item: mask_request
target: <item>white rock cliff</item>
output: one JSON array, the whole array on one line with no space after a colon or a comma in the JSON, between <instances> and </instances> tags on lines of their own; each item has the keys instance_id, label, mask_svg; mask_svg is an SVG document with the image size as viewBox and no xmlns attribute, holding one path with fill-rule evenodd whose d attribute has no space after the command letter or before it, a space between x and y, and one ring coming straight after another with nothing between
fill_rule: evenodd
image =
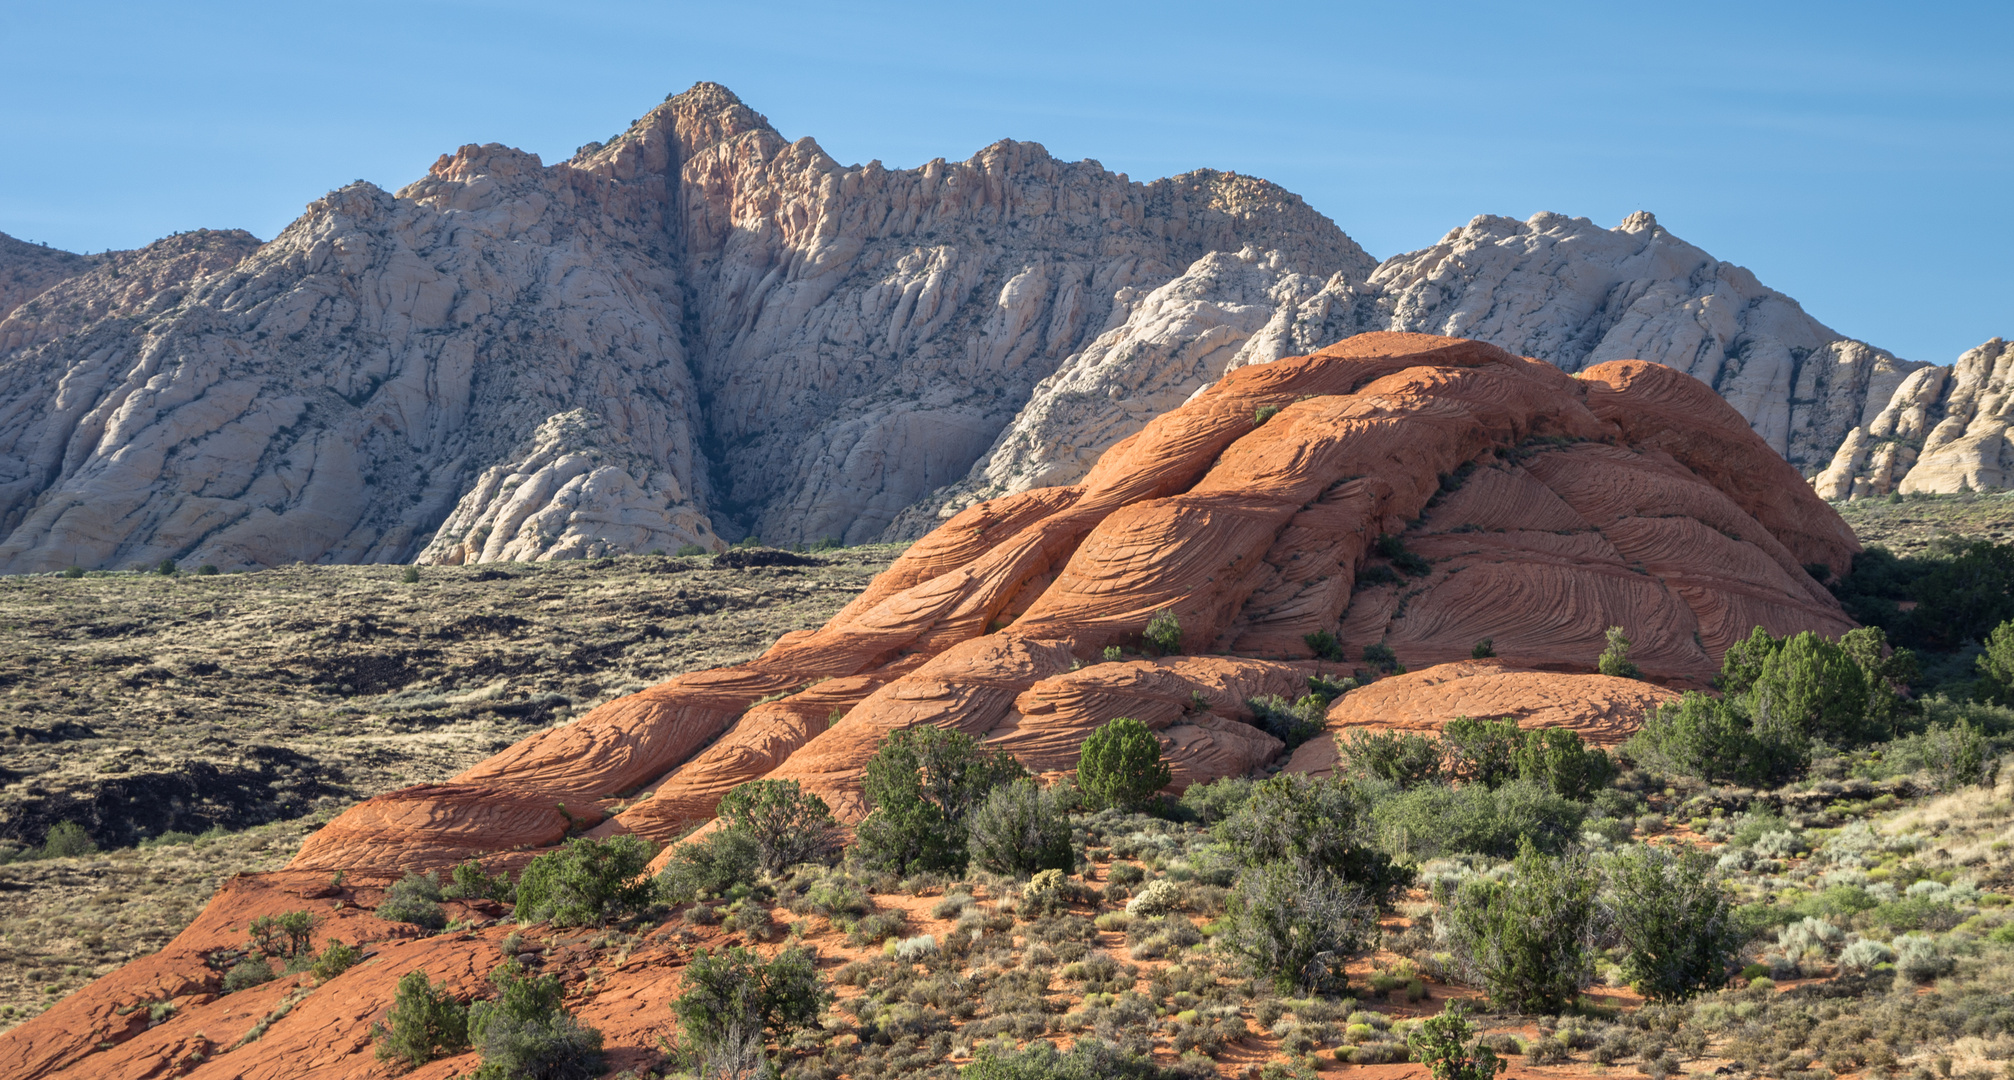
<instances>
[{"instance_id":1,"label":"white rock cliff","mask_svg":"<svg viewBox=\"0 0 2014 1080\"><path fill-rule=\"evenodd\" d=\"M1306 352L1363 330L1391 328L1473 336L1572 370L1629 355L1671 364L1710 382L1827 494L2003 485L2002 346L1996 341L1949 370L1910 363L1828 329L1742 268L1718 261L1638 213L1613 230L1554 214L1477 218L1429 248L1377 263L1328 219L1269 182L1206 170L1145 184L1011 140L914 169L839 165L810 139L787 140L722 87L701 83L559 165L497 145L465 147L395 194L361 182L328 194L268 244L237 231L179 234L137 251L80 257L0 237L0 572L149 565L165 558L237 568L295 562L538 560L722 543L750 533L781 543L914 536L971 499L1076 479L1104 449L1236 367Z\"/></svg>"}]
</instances>

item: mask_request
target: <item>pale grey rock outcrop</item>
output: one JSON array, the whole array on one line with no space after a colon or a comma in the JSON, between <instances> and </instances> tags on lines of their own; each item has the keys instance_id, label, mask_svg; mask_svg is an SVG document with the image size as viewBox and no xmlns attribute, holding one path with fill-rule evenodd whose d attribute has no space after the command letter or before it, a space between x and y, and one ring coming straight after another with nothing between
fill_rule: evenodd
<instances>
[{"instance_id":1,"label":"pale grey rock outcrop","mask_svg":"<svg viewBox=\"0 0 2014 1080\"><path fill-rule=\"evenodd\" d=\"M680 480L649 456L626 447L627 440L594 411L579 409L548 418L511 462L487 468L449 516L416 562L451 564L584 558L657 550L672 551L691 543L715 552L725 547L689 498Z\"/></svg>"},{"instance_id":2,"label":"pale grey rock outcrop","mask_svg":"<svg viewBox=\"0 0 2014 1080\"><path fill-rule=\"evenodd\" d=\"M56 339L12 352L0 369L0 570L147 565L164 558L236 568L296 561L355 562L411 559L483 469L502 460L547 418L585 404L692 493L697 475L690 378L678 335L682 296L660 257L662 219L619 186L580 171L544 169L532 154L471 145L395 196L362 182L329 194L272 242L232 266L188 282L185 294L107 316Z\"/></svg>"},{"instance_id":3,"label":"pale grey rock outcrop","mask_svg":"<svg viewBox=\"0 0 2014 1080\"><path fill-rule=\"evenodd\" d=\"M2010 445L2009 430L2014 421L2014 351L2004 339L1995 338L1961 355L1952 367L1925 367L1910 374L1886 399L1877 415L1848 433L1826 469L1813 481L1817 493L1828 499L1861 498L1892 493L1981 491L2014 487L2014 445Z\"/></svg>"},{"instance_id":4,"label":"pale grey rock outcrop","mask_svg":"<svg viewBox=\"0 0 2014 1080\"><path fill-rule=\"evenodd\" d=\"M1371 278L1389 329L1473 337L1575 372L1604 361L1635 358L1673 366L1715 387L1785 459L1811 475L1826 465L1849 430L1870 420L1909 372L1921 367L1831 330L1741 266L1722 262L1661 228L1651 214L1638 212L1610 230L1588 220L1544 212L1525 220L1480 216L1431 247L1386 260Z\"/></svg>"},{"instance_id":5,"label":"pale grey rock outcrop","mask_svg":"<svg viewBox=\"0 0 2014 1080\"><path fill-rule=\"evenodd\" d=\"M1779 452L1810 475L1825 466L1848 433L1869 422L1910 374L1926 368L1836 333L1738 266L1721 262L1665 231L1649 213L1634 214L1613 230L1584 219L1543 212L1527 220L1480 216L1427 249L1392 257L1366 276L1341 268L1326 277L1272 253L1210 254L1164 286L1115 306L1115 324L1036 388L1027 405L968 477L911 510L897 530L912 536L973 501L1039 486L1074 482L1111 445L1234 367L1308 352L1357 332L1387 329L1477 338L1575 372L1610 359L1639 358L1672 365L1715 386Z\"/></svg>"},{"instance_id":6,"label":"pale grey rock outcrop","mask_svg":"<svg viewBox=\"0 0 2014 1080\"><path fill-rule=\"evenodd\" d=\"M1373 265L1346 235L1296 197L1264 181L1209 170L1141 185L1091 162L1059 162L1034 143L999 142L964 162L935 161L913 170L838 165L810 139L788 141L724 89L704 83L654 109L617 138L554 166L501 146L465 147L396 195L363 183L332 193L265 247L206 268L187 258L147 296L72 288L94 304L58 303L60 290L92 278L81 262L25 305L0 356L0 572L147 564L166 558L236 567L286 562L567 557L591 551L715 544L752 530L774 542L877 537L911 502L964 475L1045 377L1108 323L1119 292L1156 288L1206 253L1255 245L1311 266ZM585 408L599 465L541 424Z\"/></svg>"}]
</instances>

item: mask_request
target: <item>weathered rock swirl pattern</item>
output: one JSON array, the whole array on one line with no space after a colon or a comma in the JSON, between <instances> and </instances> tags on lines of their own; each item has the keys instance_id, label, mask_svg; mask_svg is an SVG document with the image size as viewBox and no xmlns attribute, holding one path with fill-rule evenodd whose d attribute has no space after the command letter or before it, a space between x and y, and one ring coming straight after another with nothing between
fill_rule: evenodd
<instances>
[{"instance_id":1,"label":"weathered rock swirl pattern","mask_svg":"<svg viewBox=\"0 0 2014 1080\"><path fill-rule=\"evenodd\" d=\"M121 1062L172 1055L188 1024L136 1029L122 1020L122 1006L179 994L203 1018L213 978L196 950L234 919L301 902L285 890L341 871L363 887L490 852L516 863L578 829L671 840L706 822L725 791L756 777L793 779L825 798L845 821L864 817L860 775L877 742L890 731L928 724L965 730L1043 773L1072 769L1084 736L1119 715L1137 717L1159 734L1177 787L1252 770L1279 756L1283 744L1251 723L1250 698L1304 693L1309 675L1337 669L1311 656L1304 634L1338 631L1351 657L1380 642L1420 673L1377 683L1338 701L1330 724L1436 725L1448 705L1580 727L1599 739L1614 736L1670 691L1588 674L1608 625L1627 627L1646 673L1672 685L1696 685L1714 673L1721 651L1753 625L1836 634L1852 625L1803 566L1845 571L1858 546L1844 524L1710 387L1667 367L1632 360L1595 365L1576 376L1480 342L1375 332L1305 356L1240 367L1107 451L1076 486L1039 488L971 506L922 539L822 629L787 635L749 664L680 676L523 741L451 781L371 798L316 832L284 873L234 884L170 950L101 981L0 1040L0 1072L21 1077L96 1075L100 1043ZM391 981L356 978L342 1013L310 1010L314 1025L280 1019L263 1039L203 1067L234 1075L332 1076L368 1050L367 1025L390 998ZM1183 626L1183 655L1100 663L1107 645L1137 645L1148 618L1168 608ZM1428 562L1398 581L1375 553L1387 533ZM459 950L455 972L483 969L492 947L486 937ZM1293 764L1315 772L1333 764L1332 741L1317 740ZM1502 660L1480 665L1464 660L1477 639L1490 636Z\"/></svg>"}]
</instances>

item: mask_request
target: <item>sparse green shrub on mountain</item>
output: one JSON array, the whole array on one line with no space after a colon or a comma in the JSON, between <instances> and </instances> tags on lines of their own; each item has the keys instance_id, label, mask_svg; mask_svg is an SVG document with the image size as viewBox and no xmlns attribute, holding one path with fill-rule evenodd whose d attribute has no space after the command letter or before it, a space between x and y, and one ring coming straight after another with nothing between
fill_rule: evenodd
<instances>
[{"instance_id":1,"label":"sparse green shrub on mountain","mask_svg":"<svg viewBox=\"0 0 2014 1080\"><path fill-rule=\"evenodd\" d=\"M1546 855L1529 843L1522 845L1509 874L1502 878L1474 877L1462 883L1436 914L1461 964L1486 991L1493 1005L1526 1012L1556 1012L1573 1002L1593 978L1597 875L1585 857L1573 854Z\"/></svg>"},{"instance_id":2,"label":"sparse green shrub on mountain","mask_svg":"<svg viewBox=\"0 0 2014 1080\"><path fill-rule=\"evenodd\" d=\"M506 903L515 903L516 889L507 873L492 875L487 873L478 860L469 859L455 866L451 872L450 881L442 887L441 894L443 899L486 899Z\"/></svg>"},{"instance_id":3,"label":"sparse green shrub on mountain","mask_svg":"<svg viewBox=\"0 0 2014 1080\"><path fill-rule=\"evenodd\" d=\"M1143 633L1143 639L1146 645L1160 655L1178 655L1181 651L1181 629L1178 619L1171 609L1162 609L1149 620Z\"/></svg>"},{"instance_id":4,"label":"sparse green shrub on mountain","mask_svg":"<svg viewBox=\"0 0 2014 1080\"><path fill-rule=\"evenodd\" d=\"M1606 864L1606 899L1615 937L1626 952L1621 964L1625 976L1649 1001L1660 1002L1681 1001L1722 986L1737 967L1744 937L1712 857L1700 851L1633 845L1611 857Z\"/></svg>"},{"instance_id":5,"label":"sparse green shrub on mountain","mask_svg":"<svg viewBox=\"0 0 2014 1080\"><path fill-rule=\"evenodd\" d=\"M1589 806L1556 794L1539 782L1517 779L1491 789L1475 782L1456 786L1441 782L1423 783L1409 790L1365 793L1371 807L1369 818L1380 847L1404 863L1467 853L1508 859L1527 841L1543 852L1561 852L1577 841Z\"/></svg>"},{"instance_id":6,"label":"sparse green shrub on mountain","mask_svg":"<svg viewBox=\"0 0 2014 1080\"><path fill-rule=\"evenodd\" d=\"M1247 705L1253 712L1255 725L1282 741L1289 752L1318 735L1324 730L1330 697L1312 692L1291 703L1277 694L1248 699Z\"/></svg>"},{"instance_id":7,"label":"sparse green shrub on mountain","mask_svg":"<svg viewBox=\"0 0 2014 1080\"><path fill-rule=\"evenodd\" d=\"M1433 1080L1491 1080L1505 1068L1502 1059L1478 1039L1459 1002L1450 1002L1439 1015L1425 1019L1408 1034L1407 1043L1412 1059L1427 1066Z\"/></svg>"},{"instance_id":8,"label":"sparse green shrub on mountain","mask_svg":"<svg viewBox=\"0 0 2014 1080\"><path fill-rule=\"evenodd\" d=\"M1627 657L1632 644L1621 627L1609 627L1605 633L1606 643L1604 650L1597 658L1597 669L1600 674L1615 677L1633 679L1640 678L1641 672L1637 665Z\"/></svg>"},{"instance_id":9,"label":"sparse green shrub on mountain","mask_svg":"<svg viewBox=\"0 0 2014 1080\"><path fill-rule=\"evenodd\" d=\"M311 950L311 935L319 920L311 911L299 910L275 915L256 916L249 925L249 933L255 946L264 956L290 958L308 954Z\"/></svg>"},{"instance_id":10,"label":"sparse green shrub on mountain","mask_svg":"<svg viewBox=\"0 0 2014 1080\"><path fill-rule=\"evenodd\" d=\"M1312 778L1300 773L1283 773L1253 785L1248 800L1212 830L1236 863L1248 870L1289 863L1313 873L1332 875L1358 890L1373 904L1388 903L1392 894L1410 884L1413 875L1372 844L1363 808L1347 782L1331 778Z\"/></svg>"},{"instance_id":11,"label":"sparse green shrub on mountain","mask_svg":"<svg viewBox=\"0 0 2014 1080\"><path fill-rule=\"evenodd\" d=\"M975 738L958 731L928 725L894 732L883 738L864 769L863 795L872 812L858 825L852 855L866 864L906 874L919 870L954 871L963 868L969 859L966 828L970 813L995 788L1029 775L1011 756L987 752Z\"/></svg>"},{"instance_id":12,"label":"sparse green shrub on mountain","mask_svg":"<svg viewBox=\"0 0 2014 1080\"><path fill-rule=\"evenodd\" d=\"M371 1032L377 1060L398 1062L409 1068L416 1068L436 1059L460 1053L468 1048L468 1011L448 991L445 983L432 984L424 968L405 973L398 982L393 1003L382 1022L372 1023Z\"/></svg>"},{"instance_id":13,"label":"sparse green shrub on mountain","mask_svg":"<svg viewBox=\"0 0 2014 1080\"><path fill-rule=\"evenodd\" d=\"M738 786L721 799L716 812L724 828L746 833L755 843L761 869L775 875L794 865L809 862L829 863L840 849L839 827L824 799L802 790L795 780L752 780Z\"/></svg>"},{"instance_id":14,"label":"sparse green shrub on mountain","mask_svg":"<svg viewBox=\"0 0 2014 1080\"><path fill-rule=\"evenodd\" d=\"M1160 744L1153 731L1137 720L1127 717L1119 717L1102 726L1085 739L1081 748L1077 771L1077 784L1096 805L1134 810L1148 805L1172 779L1172 773L1162 757Z\"/></svg>"},{"instance_id":15,"label":"sparse green shrub on mountain","mask_svg":"<svg viewBox=\"0 0 2014 1080\"><path fill-rule=\"evenodd\" d=\"M996 873L1025 877L1048 868L1068 872L1075 868L1077 854L1066 804L1057 791L1043 788L1034 778L1025 778L994 788L970 816L968 845L972 864Z\"/></svg>"},{"instance_id":16,"label":"sparse green shrub on mountain","mask_svg":"<svg viewBox=\"0 0 2014 1080\"><path fill-rule=\"evenodd\" d=\"M1377 929L1376 908L1366 889L1336 875L1311 869L1297 862L1284 861L1246 867L1238 877L1218 941L1221 947L1243 959L1253 976L1269 979L1282 991L1330 992L1340 989L1345 965L1371 941Z\"/></svg>"},{"instance_id":17,"label":"sparse green shrub on mountain","mask_svg":"<svg viewBox=\"0 0 2014 1080\"><path fill-rule=\"evenodd\" d=\"M1445 747L1441 741L1414 733L1363 729L1352 729L1338 741L1338 751L1344 770L1353 777L1382 780L1404 789L1439 780L1443 776Z\"/></svg>"},{"instance_id":18,"label":"sparse green shrub on mountain","mask_svg":"<svg viewBox=\"0 0 2014 1080\"><path fill-rule=\"evenodd\" d=\"M522 924L547 922L557 927L601 925L643 913L656 897L651 881L641 877L654 854L648 842L631 834L600 840L582 837L569 838L561 848L538 856L524 870L516 886L517 904L513 917Z\"/></svg>"},{"instance_id":19,"label":"sparse green shrub on mountain","mask_svg":"<svg viewBox=\"0 0 2014 1080\"><path fill-rule=\"evenodd\" d=\"M563 988L555 975L530 976L516 961L507 961L492 972L491 979L498 996L471 1004L467 1013L467 1040L482 1053L482 1064L473 1076L478 1080L588 1080L601 1074L603 1036L598 1030L580 1023L562 1004Z\"/></svg>"},{"instance_id":20,"label":"sparse green shrub on mountain","mask_svg":"<svg viewBox=\"0 0 2014 1080\"><path fill-rule=\"evenodd\" d=\"M765 1035L772 1039L815 1025L832 996L817 972L814 954L803 948L788 948L767 962L750 949L732 947L716 951L700 949L686 966L679 996L670 1005L678 1020L681 1044L689 1059L698 1061L723 1049L737 1050L751 1041L759 1048Z\"/></svg>"},{"instance_id":21,"label":"sparse green shrub on mountain","mask_svg":"<svg viewBox=\"0 0 2014 1080\"><path fill-rule=\"evenodd\" d=\"M429 930L440 930L446 925L446 918L439 902L443 897L443 892L436 875L431 872L424 874L414 872L388 887L375 912L378 917L389 921L409 923Z\"/></svg>"},{"instance_id":22,"label":"sparse green shrub on mountain","mask_svg":"<svg viewBox=\"0 0 2014 1080\"><path fill-rule=\"evenodd\" d=\"M759 850L753 838L737 830L717 829L702 838L677 845L657 880L662 899L671 904L689 903L705 896L724 893L736 884L754 879L760 864Z\"/></svg>"}]
</instances>

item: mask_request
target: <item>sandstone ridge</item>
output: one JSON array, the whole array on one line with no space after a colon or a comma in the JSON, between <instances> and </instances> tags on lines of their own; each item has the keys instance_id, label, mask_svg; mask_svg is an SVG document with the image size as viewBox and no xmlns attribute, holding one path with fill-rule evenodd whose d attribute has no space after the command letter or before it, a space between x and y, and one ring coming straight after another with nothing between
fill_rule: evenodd
<instances>
[{"instance_id":1,"label":"sandstone ridge","mask_svg":"<svg viewBox=\"0 0 2014 1080\"><path fill-rule=\"evenodd\" d=\"M921 539L820 630L788 634L753 662L678 677L529 738L453 779L371 798L316 832L284 872L233 881L186 933L162 953L102 979L0 1040L0 1072L23 1077L103 1075L186 1054L193 1031L234 1033L263 1011L262 999L217 994L204 952L241 937L250 916L306 906L329 915L343 935L397 933L356 909L398 874L492 853L515 866L574 830L672 840L708 820L722 792L756 777L797 779L852 822L864 816L860 773L877 740L890 731L928 723L971 732L1043 773L1071 769L1085 734L1120 714L1157 730L1180 786L1258 769L1284 747L1252 723L1251 697L1300 693L1311 674L1338 672L1303 640L1315 629L1337 633L1353 665L1374 644L1417 671L1343 696L1329 715L1333 730L1361 723L1364 708L1399 726L1434 726L1452 706L1573 725L1611 742L1669 691L1587 674L1607 626L1625 626L1648 677L1671 686L1699 685L1749 627L1837 634L1853 625L1803 567L1844 571L1859 547L1836 513L1708 386L1668 367L1635 361L1596 364L1576 376L1480 342L1413 334L1370 333L1305 356L1239 368L1106 452L1077 485L1041 488L972 506ZM306 992L303 1005L189 1076L345 1076L369 1053L368 1026L390 1000L388 968L421 965L467 990L497 958L498 928L377 947L396 958ZM674 962L579 984L580 1014L625 1038L649 1038L621 1017L672 992ZM1180 619L1182 653L1101 662L1106 647L1137 648L1147 619L1165 609ZM138 1003L176 1000L177 1020L152 1029L129 1019ZM325 882L342 871L350 906L335 911ZM1465 658L1487 636L1501 659L1478 665ZM1293 765L1321 770L1319 739Z\"/></svg>"}]
</instances>

